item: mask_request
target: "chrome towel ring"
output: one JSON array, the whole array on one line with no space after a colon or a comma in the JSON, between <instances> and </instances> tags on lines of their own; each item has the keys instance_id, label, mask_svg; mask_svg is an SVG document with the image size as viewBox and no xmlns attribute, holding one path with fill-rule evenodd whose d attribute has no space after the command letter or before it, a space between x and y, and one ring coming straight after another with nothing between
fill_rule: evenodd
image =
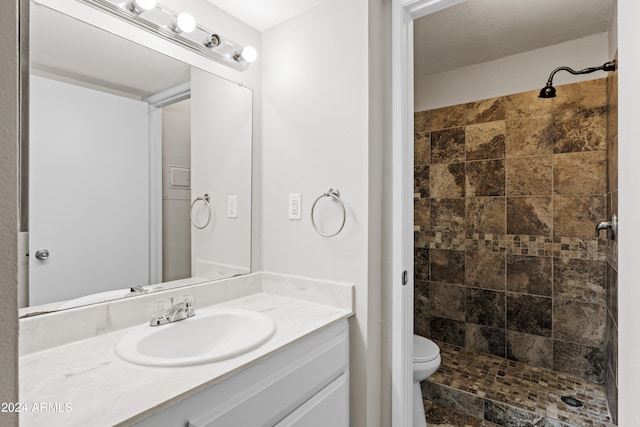
<instances>
[{"instance_id":1,"label":"chrome towel ring","mask_svg":"<svg viewBox=\"0 0 640 427\"><path fill-rule=\"evenodd\" d=\"M332 188L318 197L315 201L312 206L311 213L311 221L314 228L317 233L324 237L333 237L340 233L344 227L346 220L346 212L345 207L341 199L339 190ZM340 226L338 230L331 234L326 234L321 231L317 225L315 220L314 213L317 204L323 197L328 197L338 202L342 210L342 221Z\"/></svg>"},{"instance_id":2,"label":"chrome towel ring","mask_svg":"<svg viewBox=\"0 0 640 427\"><path fill-rule=\"evenodd\" d=\"M192 201L191 205L190 216L191 222L194 227L198 229L203 229L207 227L210 222L211 218L211 209L209 204L210 200L210 196L207 192L201 197L199 196ZM198 201L202 201L206 204L208 214L207 219L205 225L199 226L194 222L193 213L193 209L195 205Z\"/></svg>"}]
</instances>

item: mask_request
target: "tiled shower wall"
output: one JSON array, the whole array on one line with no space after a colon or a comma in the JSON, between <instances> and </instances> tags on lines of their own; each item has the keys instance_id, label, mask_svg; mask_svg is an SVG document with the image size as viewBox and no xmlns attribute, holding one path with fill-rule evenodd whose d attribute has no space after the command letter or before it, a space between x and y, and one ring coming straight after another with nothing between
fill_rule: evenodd
<instances>
[{"instance_id":1,"label":"tiled shower wall","mask_svg":"<svg viewBox=\"0 0 640 427\"><path fill-rule=\"evenodd\" d=\"M608 246L605 236L594 238L595 223L606 219L607 167L607 97L606 78L557 87L556 99L539 99L535 91L415 113L415 225L420 228L415 233L415 332L430 338L554 370L602 383L605 377L605 329L607 313L606 279Z\"/></svg>"},{"instance_id":2,"label":"tiled shower wall","mask_svg":"<svg viewBox=\"0 0 640 427\"><path fill-rule=\"evenodd\" d=\"M605 362L605 391L613 421L617 423L618 381L617 361L618 357L618 312L617 245L616 241L608 240L607 255L606 329ZM618 109L618 84L617 71L609 73L607 80L608 108L607 133L607 218L611 218L611 214L619 215L618 208L618 121L617 117Z\"/></svg>"}]
</instances>

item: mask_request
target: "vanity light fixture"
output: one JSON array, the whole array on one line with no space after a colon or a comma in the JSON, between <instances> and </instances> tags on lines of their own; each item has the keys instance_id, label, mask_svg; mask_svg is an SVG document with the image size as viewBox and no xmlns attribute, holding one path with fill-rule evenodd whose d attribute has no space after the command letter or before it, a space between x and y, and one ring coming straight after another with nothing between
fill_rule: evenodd
<instances>
[{"instance_id":1,"label":"vanity light fixture","mask_svg":"<svg viewBox=\"0 0 640 427\"><path fill-rule=\"evenodd\" d=\"M249 63L250 63L254 62L257 58L257 53L256 49L251 46L247 46L237 51L234 56L234 59L239 60L245 61Z\"/></svg>"},{"instance_id":2,"label":"vanity light fixture","mask_svg":"<svg viewBox=\"0 0 640 427\"><path fill-rule=\"evenodd\" d=\"M78 0L78 1L107 13L149 32L217 62L231 67L239 71L243 71L247 69L250 63L256 61L257 53L253 47L238 45L215 33L198 25L194 17L186 12L177 13L159 4L154 0L126 0L123 4L123 0Z\"/></svg>"},{"instance_id":3,"label":"vanity light fixture","mask_svg":"<svg viewBox=\"0 0 640 427\"><path fill-rule=\"evenodd\" d=\"M191 15L187 13L183 12L173 19L171 26L171 29L177 33L183 33L181 32L189 33L193 32L196 28L196 23L195 18Z\"/></svg>"},{"instance_id":4,"label":"vanity light fixture","mask_svg":"<svg viewBox=\"0 0 640 427\"><path fill-rule=\"evenodd\" d=\"M129 0L126 4L126 8L132 12L136 14L140 14L147 11L154 9L156 6L156 0Z\"/></svg>"}]
</instances>

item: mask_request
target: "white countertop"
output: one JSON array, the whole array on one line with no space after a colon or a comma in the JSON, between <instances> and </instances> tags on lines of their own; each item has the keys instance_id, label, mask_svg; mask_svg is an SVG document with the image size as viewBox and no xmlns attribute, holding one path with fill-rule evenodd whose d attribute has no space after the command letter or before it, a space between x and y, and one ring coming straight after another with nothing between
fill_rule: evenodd
<instances>
[{"instance_id":1,"label":"white countertop","mask_svg":"<svg viewBox=\"0 0 640 427\"><path fill-rule=\"evenodd\" d=\"M20 426L103 426L128 425L221 381L239 371L253 365L273 352L339 320L350 316L353 312L342 307L320 304L286 296L263 293L258 293L196 310L196 314L209 308L240 308L260 312L273 319L276 325L276 331L273 337L260 347L248 353L228 360L195 366L163 368L138 366L122 360L115 354L114 347L119 338L132 328L123 329L25 355L20 358L20 401L27 410L20 414ZM38 411L41 403L48 405L42 412Z\"/></svg>"}]
</instances>

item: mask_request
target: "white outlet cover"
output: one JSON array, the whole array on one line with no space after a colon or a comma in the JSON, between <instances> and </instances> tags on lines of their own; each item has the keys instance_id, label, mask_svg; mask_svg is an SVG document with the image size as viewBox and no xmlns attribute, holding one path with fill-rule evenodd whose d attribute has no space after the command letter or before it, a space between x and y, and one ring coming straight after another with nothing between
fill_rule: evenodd
<instances>
[{"instance_id":1,"label":"white outlet cover","mask_svg":"<svg viewBox=\"0 0 640 427\"><path fill-rule=\"evenodd\" d=\"M288 216L290 220L301 220L301 193L293 193L289 195Z\"/></svg>"}]
</instances>

